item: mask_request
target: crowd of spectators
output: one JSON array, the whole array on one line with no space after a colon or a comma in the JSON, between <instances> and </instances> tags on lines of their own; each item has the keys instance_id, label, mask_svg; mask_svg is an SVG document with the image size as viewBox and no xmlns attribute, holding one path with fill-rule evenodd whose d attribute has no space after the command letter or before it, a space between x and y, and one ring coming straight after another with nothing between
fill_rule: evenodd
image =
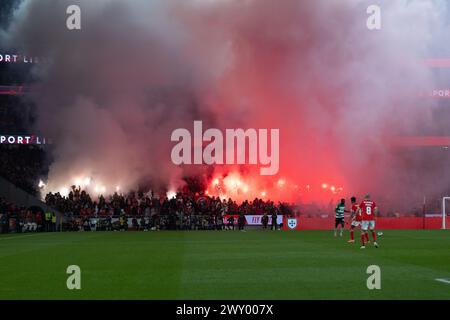
<instances>
[{"instance_id":1,"label":"crowd of spectators","mask_svg":"<svg viewBox=\"0 0 450 320\"><path fill-rule=\"evenodd\" d=\"M28 208L19 206L15 204L6 202L3 198L0 198L0 233L8 233L12 232L17 233L33 232L56 231L56 220L54 214L47 220L43 211L38 207L32 207Z\"/></svg>"},{"instance_id":2,"label":"crowd of spectators","mask_svg":"<svg viewBox=\"0 0 450 320\"><path fill-rule=\"evenodd\" d=\"M276 203L256 198L252 201L247 200L239 204L231 199L224 199L200 193L186 192L180 192L171 198L166 196L160 197L150 192L131 192L127 194L115 193L107 198L101 195L93 199L90 194L78 187L72 186L68 196L64 197L59 193L48 193L45 198L46 204L57 209L64 214L68 223L67 228L71 230L90 229L90 222L95 221L100 229L120 229L120 219L131 219L131 227L144 230L157 229L203 229L213 229L224 228L224 215L243 215L247 214L260 215L268 214L289 215L294 214L291 206L285 203Z\"/></svg>"},{"instance_id":3,"label":"crowd of spectators","mask_svg":"<svg viewBox=\"0 0 450 320\"><path fill-rule=\"evenodd\" d=\"M37 207L26 208L7 202L0 198L0 233L14 232L67 231L125 231L130 229L147 231L154 230L209 230L244 229L246 214L255 215L263 215L263 228L268 229L267 223L270 216L275 222L278 215L297 216L299 207L280 202L276 204L272 201L257 198L252 201L245 201L239 204L231 199L223 199L199 193L192 193L180 192L170 198L166 196L161 197L152 193L132 192L125 194L116 193L107 197L100 195L94 198L87 192L78 187L73 186L68 196L63 196L59 193L48 193L45 198L46 204L60 211L63 215L60 225L56 225L56 219L53 211L51 217L47 217L48 213ZM279 229L281 225L274 225L270 228ZM306 218L311 214L304 214Z\"/></svg>"}]
</instances>

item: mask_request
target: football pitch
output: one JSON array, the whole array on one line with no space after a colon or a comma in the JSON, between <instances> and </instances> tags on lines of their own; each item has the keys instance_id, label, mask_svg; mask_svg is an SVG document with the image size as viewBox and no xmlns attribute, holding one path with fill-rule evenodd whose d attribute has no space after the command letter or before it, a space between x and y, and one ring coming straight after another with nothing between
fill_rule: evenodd
<instances>
[{"instance_id":1,"label":"football pitch","mask_svg":"<svg viewBox=\"0 0 450 320\"><path fill-rule=\"evenodd\" d=\"M450 299L450 230L411 231L387 230L379 240L380 248L376 249L371 244L364 250L359 249L359 235L355 244L347 244L348 232L341 238L334 238L331 231L264 231L250 230L246 232L235 231L143 232L94 232L0 235L0 299L222 299L226 300L257 299ZM65 284L69 276L66 272L68 265L78 265L81 270L81 290L69 290ZM369 275L366 268L371 265L378 265L381 270L381 290L369 290L366 283Z\"/></svg>"}]
</instances>

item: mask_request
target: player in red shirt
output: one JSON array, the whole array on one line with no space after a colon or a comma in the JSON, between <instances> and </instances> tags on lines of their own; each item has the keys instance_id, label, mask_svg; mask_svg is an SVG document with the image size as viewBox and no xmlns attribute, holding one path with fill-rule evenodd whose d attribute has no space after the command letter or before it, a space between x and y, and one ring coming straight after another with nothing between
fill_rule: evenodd
<instances>
[{"instance_id":1,"label":"player in red shirt","mask_svg":"<svg viewBox=\"0 0 450 320\"><path fill-rule=\"evenodd\" d=\"M348 240L348 243L354 243L354 229L361 226L362 219L362 215L358 212L359 206L356 202L356 198L352 196L351 201L352 206L351 209L351 215L350 236L350 240ZM370 242L368 233L365 233L365 243L369 243Z\"/></svg>"},{"instance_id":2,"label":"player in red shirt","mask_svg":"<svg viewBox=\"0 0 450 320\"><path fill-rule=\"evenodd\" d=\"M356 197L351 197L351 216L350 235L350 240L348 240L348 243L353 243L355 242L354 237L354 229L360 226L361 224L361 218L362 218L360 214L358 214L358 209L359 207L356 202Z\"/></svg>"},{"instance_id":3,"label":"player in red shirt","mask_svg":"<svg viewBox=\"0 0 450 320\"><path fill-rule=\"evenodd\" d=\"M370 195L368 193L364 198L364 199L359 206L358 212L361 216L362 219L361 224L361 229L362 231L361 236L361 240L362 244L361 249L364 249L366 240L368 237L368 231L370 228L375 247L378 248L378 245L376 241L375 222L375 216L378 212L378 208L375 202L370 199Z\"/></svg>"}]
</instances>

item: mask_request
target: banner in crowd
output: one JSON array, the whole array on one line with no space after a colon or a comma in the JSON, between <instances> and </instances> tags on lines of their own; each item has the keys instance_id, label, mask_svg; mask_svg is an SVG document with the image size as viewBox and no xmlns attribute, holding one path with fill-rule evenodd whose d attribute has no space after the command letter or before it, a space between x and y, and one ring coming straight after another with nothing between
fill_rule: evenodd
<instances>
[{"instance_id":1,"label":"banner in crowd","mask_svg":"<svg viewBox=\"0 0 450 320\"><path fill-rule=\"evenodd\" d=\"M17 145L44 145L49 144L49 143L48 139L34 135L0 135L0 144Z\"/></svg>"},{"instance_id":2,"label":"banner in crowd","mask_svg":"<svg viewBox=\"0 0 450 320\"><path fill-rule=\"evenodd\" d=\"M263 215L245 215L246 221L246 225L252 226L253 225L262 225L262 220ZM239 215L225 215L223 217L224 224L228 224L228 218L231 216L234 218L234 224L237 225ZM283 221L283 216L278 214L277 219L277 224L279 225L284 222ZM268 215L269 219L269 220L268 224L271 225L272 223L272 219L271 215Z\"/></svg>"},{"instance_id":3,"label":"banner in crowd","mask_svg":"<svg viewBox=\"0 0 450 320\"><path fill-rule=\"evenodd\" d=\"M251 226L261 226L262 224L261 217L262 219L263 215L245 215L246 221L246 225ZM234 224L237 225L238 223L238 219L239 215L224 215L223 218L223 222L225 225L228 224L228 218L233 216L234 220ZM278 214L277 219L277 225L284 223L284 216ZM90 218L90 223L93 223L103 218ZM132 224L132 218L127 218L127 222L130 227ZM111 219L111 223L117 222L119 219L115 217ZM270 215L268 215L269 219L268 225L272 225L272 219ZM140 222L140 218L139 216L139 220Z\"/></svg>"},{"instance_id":4,"label":"banner in crowd","mask_svg":"<svg viewBox=\"0 0 450 320\"><path fill-rule=\"evenodd\" d=\"M286 217L285 220L286 220L283 224L283 229L286 230L300 230L300 219L297 217Z\"/></svg>"}]
</instances>

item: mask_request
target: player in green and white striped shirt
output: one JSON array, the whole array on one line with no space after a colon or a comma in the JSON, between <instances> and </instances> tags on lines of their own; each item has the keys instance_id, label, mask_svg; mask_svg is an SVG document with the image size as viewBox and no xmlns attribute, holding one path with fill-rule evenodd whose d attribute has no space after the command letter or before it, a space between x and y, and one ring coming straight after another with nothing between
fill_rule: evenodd
<instances>
[{"instance_id":1,"label":"player in green and white striped shirt","mask_svg":"<svg viewBox=\"0 0 450 320\"><path fill-rule=\"evenodd\" d=\"M343 231L345 226L345 222L344 217L345 212L350 212L350 211L345 209L345 199L341 199L339 203L337 205L335 209L335 218L334 237L338 236L337 235L337 230L339 225L341 226L340 233L340 237L344 236L343 235Z\"/></svg>"}]
</instances>

